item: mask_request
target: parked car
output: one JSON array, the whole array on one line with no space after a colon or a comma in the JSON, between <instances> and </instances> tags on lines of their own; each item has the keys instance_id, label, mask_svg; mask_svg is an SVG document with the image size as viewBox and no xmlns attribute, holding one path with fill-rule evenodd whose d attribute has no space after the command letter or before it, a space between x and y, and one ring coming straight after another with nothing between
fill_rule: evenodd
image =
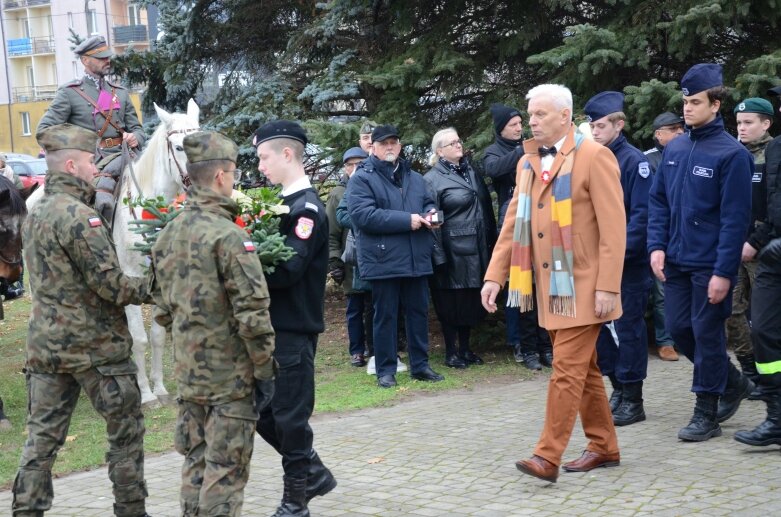
<instances>
[{"instance_id":1,"label":"parked car","mask_svg":"<svg viewBox=\"0 0 781 517\"><path fill-rule=\"evenodd\" d=\"M46 160L37 158L21 159L13 158L9 155L7 163L20 178L24 187L27 187L34 183L43 185L45 181L45 177L47 169Z\"/></svg>"},{"instance_id":2,"label":"parked car","mask_svg":"<svg viewBox=\"0 0 781 517\"><path fill-rule=\"evenodd\" d=\"M8 153L0 152L0 154L4 154L8 160L20 160L24 161L37 159L36 157L28 154L16 153Z\"/></svg>"}]
</instances>

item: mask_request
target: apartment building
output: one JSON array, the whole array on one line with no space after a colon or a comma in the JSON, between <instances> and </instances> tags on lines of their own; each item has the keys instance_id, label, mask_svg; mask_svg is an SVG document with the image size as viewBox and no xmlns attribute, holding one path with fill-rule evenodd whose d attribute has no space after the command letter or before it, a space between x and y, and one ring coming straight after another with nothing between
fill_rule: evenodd
<instances>
[{"instance_id":1,"label":"apartment building","mask_svg":"<svg viewBox=\"0 0 781 517\"><path fill-rule=\"evenodd\" d=\"M37 126L53 98L58 86L83 75L83 67L70 48L74 45L69 41L70 28L82 38L102 34L118 55L132 47L136 50L147 49L156 36L156 12L140 8L133 0L0 0L0 112L0 151L37 155L39 149L34 134ZM131 96L138 109L139 101L137 93Z\"/></svg>"}]
</instances>

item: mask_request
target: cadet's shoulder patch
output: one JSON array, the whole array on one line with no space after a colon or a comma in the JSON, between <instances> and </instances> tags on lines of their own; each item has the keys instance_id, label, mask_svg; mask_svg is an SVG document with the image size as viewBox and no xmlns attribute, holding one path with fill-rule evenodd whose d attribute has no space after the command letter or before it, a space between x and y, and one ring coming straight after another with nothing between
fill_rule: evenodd
<instances>
[{"instance_id":1,"label":"cadet's shoulder patch","mask_svg":"<svg viewBox=\"0 0 781 517\"><path fill-rule=\"evenodd\" d=\"M641 162L638 167L638 171L639 175L643 178L648 178L650 174L650 167L648 162Z\"/></svg>"},{"instance_id":2,"label":"cadet's shoulder patch","mask_svg":"<svg viewBox=\"0 0 781 517\"><path fill-rule=\"evenodd\" d=\"M98 216L88 217L88 222L89 226L93 228L102 226L102 221L100 217Z\"/></svg>"},{"instance_id":3,"label":"cadet's shoulder patch","mask_svg":"<svg viewBox=\"0 0 781 517\"><path fill-rule=\"evenodd\" d=\"M316 212L314 213L319 213L319 207L315 204L310 202L306 202L305 204L305 208L309 210Z\"/></svg>"},{"instance_id":4,"label":"cadet's shoulder patch","mask_svg":"<svg viewBox=\"0 0 781 517\"><path fill-rule=\"evenodd\" d=\"M251 241L244 241L243 244L244 248L246 252L255 252L256 248L253 242Z\"/></svg>"},{"instance_id":5,"label":"cadet's shoulder patch","mask_svg":"<svg viewBox=\"0 0 781 517\"><path fill-rule=\"evenodd\" d=\"M306 240L311 237L313 231L314 225L314 220L307 217L299 217L297 224L295 228L295 233L297 237L303 240Z\"/></svg>"}]
</instances>

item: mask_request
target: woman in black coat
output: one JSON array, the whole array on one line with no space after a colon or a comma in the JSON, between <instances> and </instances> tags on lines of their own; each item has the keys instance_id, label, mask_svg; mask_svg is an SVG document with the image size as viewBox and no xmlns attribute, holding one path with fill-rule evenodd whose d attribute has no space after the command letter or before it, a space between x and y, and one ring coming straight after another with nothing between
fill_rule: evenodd
<instances>
[{"instance_id":1,"label":"woman in black coat","mask_svg":"<svg viewBox=\"0 0 781 517\"><path fill-rule=\"evenodd\" d=\"M465 368L470 364L483 364L482 359L470 350L469 343L471 328L479 323L486 315L481 303L480 291L497 235L497 231L490 195L481 177L477 175L464 156L462 143L455 129L448 128L435 133L432 142L431 169L425 174L424 178L439 210L443 212L444 222L440 229L435 230L434 273L430 280L430 285L435 309L442 328L446 347L446 365L455 368Z\"/></svg>"}]
</instances>

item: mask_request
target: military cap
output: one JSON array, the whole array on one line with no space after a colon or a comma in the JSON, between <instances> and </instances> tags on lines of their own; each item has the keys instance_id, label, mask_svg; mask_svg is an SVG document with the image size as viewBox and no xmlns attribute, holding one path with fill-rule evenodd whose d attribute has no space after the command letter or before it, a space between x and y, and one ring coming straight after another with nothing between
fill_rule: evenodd
<instances>
[{"instance_id":1,"label":"military cap","mask_svg":"<svg viewBox=\"0 0 781 517\"><path fill-rule=\"evenodd\" d=\"M363 135L364 134L371 134L373 131L377 126L377 124L369 120L366 120L361 126L359 132L359 134Z\"/></svg>"},{"instance_id":2,"label":"military cap","mask_svg":"<svg viewBox=\"0 0 781 517\"><path fill-rule=\"evenodd\" d=\"M774 114L772 104L765 99L759 98L748 98L739 103L734 109L734 113L755 113L768 115L772 117Z\"/></svg>"},{"instance_id":3,"label":"military cap","mask_svg":"<svg viewBox=\"0 0 781 517\"><path fill-rule=\"evenodd\" d=\"M47 127L43 129L36 134L36 139L39 144L47 153L67 149L74 149L94 154L96 152L98 137L96 132L69 123L65 123Z\"/></svg>"},{"instance_id":4,"label":"military cap","mask_svg":"<svg viewBox=\"0 0 781 517\"><path fill-rule=\"evenodd\" d=\"M770 88L770 89L767 90L767 94L773 96L781 96L781 85Z\"/></svg>"},{"instance_id":5,"label":"military cap","mask_svg":"<svg viewBox=\"0 0 781 517\"><path fill-rule=\"evenodd\" d=\"M286 138L298 141L305 145L308 143L306 132L302 126L295 122L286 120L276 120L267 123L258 128L254 134L253 145L257 146L266 141L279 138Z\"/></svg>"},{"instance_id":6,"label":"military cap","mask_svg":"<svg viewBox=\"0 0 781 517\"><path fill-rule=\"evenodd\" d=\"M382 125L375 128L372 133L372 142L381 142L387 139L392 137L399 138L399 131L395 126L391 125Z\"/></svg>"},{"instance_id":7,"label":"military cap","mask_svg":"<svg viewBox=\"0 0 781 517\"><path fill-rule=\"evenodd\" d=\"M624 94L616 91L605 91L594 96L585 103L584 110L588 122L598 120L610 114L623 111Z\"/></svg>"},{"instance_id":8,"label":"military cap","mask_svg":"<svg viewBox=\"0 0 781 517\"><path fill-rule=\"evenodd\" d=\"M356 158L364 159L368 158L368 154L360 147L352 147L345 152L343 156L343 162L347 162L349 159Z\"/></svg>"},{"instance_id":9,"label":"military cap","mask_svg":"<svg viewBox=\"0 0 781 517\"><path fill-rule=\"evenodd\" d=\"M183 139L183 147L189 163L196 163L209 160L228 160L236 163L238 152L238 146L230 139L226 136L216 131L200 131L189 134Z\"/></svg>"},{"instance_id":10,"label":"military cap","mask_svg":"<svg viewBox=\"0 0 781 517\"><path fill-rule=\"evenodd\" d=\"M723 86L722 73L722 66L714 63L700 63L693 66L686 72L681 80L681 89L684 96L691 96L714 87Z\"/></svg>"},{"instance_id":11,"label":"military cap","mask_svg":"<svg viewBox=\"0 0 781 517\"><path fill-rule=\"evenodd\" d=\"M75 55L86 56L97 58L111 58L114 54L103 36L94 36L87 39L80 43L74 50Z\"/></svg>"},{"instance_id":12,"label":"military cap","mask_svg":"<svg viewBox=\"0 0 781 517\"><path fill-rule=\"evenodd\" d=\"M653 121L652 126L653 130L657 130L665 126L684 125L684 119L680 116L670 112L664 112L656 117Z\"/></svg>"}]
</instances>

